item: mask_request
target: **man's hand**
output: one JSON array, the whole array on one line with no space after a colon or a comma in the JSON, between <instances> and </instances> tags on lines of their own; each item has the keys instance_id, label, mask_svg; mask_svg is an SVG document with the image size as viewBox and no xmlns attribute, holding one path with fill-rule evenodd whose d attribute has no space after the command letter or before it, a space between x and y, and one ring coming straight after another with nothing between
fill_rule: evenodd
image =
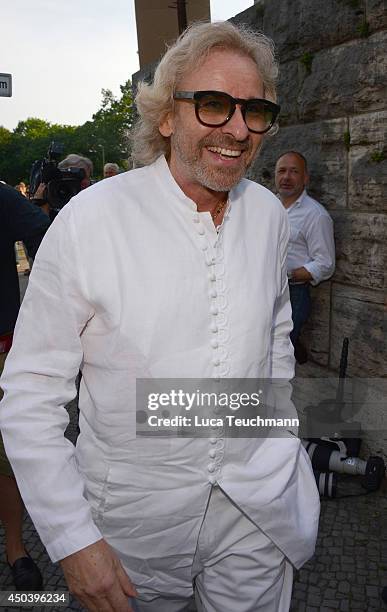
<instances>
[{"instance_id":1,"label":"man's hand","mask_svg":"<svg viewBox=\"0 0 387 612\"><path fill-rule=\"evenodd\" d=\"M92 612L134 612L128 601L128 597L137 597L137 592L122 566L120 561L111 548L103 539L63 559L61 564L70 592L77 598L86 609Z\"/></svg>"},{"instance_id":2,"label":"man's hand","mask_svg":"<svg viewBox=\"0 0 387 612\"><path fill-rule=\"evenodd\" d=\"M35 194L33 194L33 199L44 199L45 194L46 184L41 182L36 190Z\"/></svg>"},{"instance_id":3,"label":"man's hand","mask_svg":"<svg viewBox=\"0 0 387 612\"><path fill-rule=\"evenodd\" d=\"M313 278L313 277L307 269L303 267L298 268L294 269L288 274L289 279L295 282L308 282L314 279Z\"/></svg>"},{"instance_id":4,"label":"man's hand","mask_svg":"<svg viewBox=\"0 0 387 612\"><path fill-rule=\"evenodd\" d=\"M32 202L37 205L49 216L50 214L50 208L48 203L45 198L46 188L46 184L44 183L40 183L35 193L31 199Z\"/></svg>"}]
</instances>

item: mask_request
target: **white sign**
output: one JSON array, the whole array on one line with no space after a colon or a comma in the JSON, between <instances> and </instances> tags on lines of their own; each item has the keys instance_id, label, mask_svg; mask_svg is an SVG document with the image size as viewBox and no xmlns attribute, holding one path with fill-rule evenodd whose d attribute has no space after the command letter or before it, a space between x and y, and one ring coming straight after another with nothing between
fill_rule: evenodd
<instances>
[{"instance_id":1,"label":"white sign","mask_svg":"<svg viewBox=\"0 0 387 612\"><path fill-rule=\"evenodd\" d=\"M12 75L7 73L0 73L0 97L11 97L12 95Z\"/></svg>"}]
</instances>

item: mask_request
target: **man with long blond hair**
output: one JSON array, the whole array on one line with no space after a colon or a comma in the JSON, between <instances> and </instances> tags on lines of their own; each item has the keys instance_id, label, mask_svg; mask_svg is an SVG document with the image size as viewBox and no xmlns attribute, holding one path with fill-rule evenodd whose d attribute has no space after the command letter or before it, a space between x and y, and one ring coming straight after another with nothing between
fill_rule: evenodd
<instances>
[{"instance_id":1,"label":"man with long blond hair","mask_svg":"<svg viewBox=\"0 0 387 612\"><path fill-rule=\"evenodd\" d=\"M137 168L102 182L76 196L58 215L37 257L3 380L6 398L0 412L4 438L25 502L52 560L60 560L70 589L88 610L104 612L182 612L188 610L194 592L198 610L206 612L284 612L289 609L292 587L292 566L299 567L313 554L318 524L319 500L310 463L299 439L290 431L280 436L227 438L222 427L215 425L210 436L135 435L141 428L139 409L136 428L136 380L173 379L178 386L186 379L211 380L216 384L232 379L264 379L290 381L294 372L294 358L289 336L292 325L285 263L289 229L285 211L276 197L263 187L243 178L268 133L274 130L279 109L275 93L276 65L271 41L255 31L225 22L193 24L167 51L156 70L153 83L139 86L136 102L140 118L133 135L133 159ZM75 451L62 435L68 420L64 405L73 398L78 367L83 371L79 397L80 434ZM167 428L165 410L159 415Z\"/></svg>"}]
</instances>

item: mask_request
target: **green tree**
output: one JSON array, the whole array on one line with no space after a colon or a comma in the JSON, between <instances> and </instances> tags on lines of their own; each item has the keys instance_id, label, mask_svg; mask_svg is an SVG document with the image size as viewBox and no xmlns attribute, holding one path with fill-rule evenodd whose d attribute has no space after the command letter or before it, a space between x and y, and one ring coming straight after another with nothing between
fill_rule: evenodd
<instances>
[{"instance_id":1,"label":"green tree","mask_svg":"<svg viewBox=\"0 0 387 612\"><path fill-rule=\"evenodd\" d=\"M2 126L0 126L0 147L6 145L12 138L12 132Z\"/></svg>"},{"instance_id":2,"label":"green tree","mask_svg":"<svg viewBox=\"0 0 387 612\"><path fill-rule=\"evenodd\" d=\"M47 136L51 128L51 124L42 119L34 118L29 118L24 121L20 121L14 131L14 134L24 138L35 139L41 138Z\"/></svg>"},{"instance_id":3,"label":"green tree","mask_svg":"<svg viewBox=\"0 0 387 612\"><path fill-rule=\"evenodd\" d=\"M71 140L73 135L77 128L70 126L66 126L50 123L37 118L29 118L24 121L20 121L9 138L6 134L4 139L0 137L0 177L11 185L13 185L22 180L28 183L31 166L36 159L42 159L46 155L49 145L52 140L57 140L65 143L65 146L71 146Z\"/></svg>"},{"instance_id":4,"label":"green tree","mask_svg":"<svg viewBox=\"0 0 387 612\"><path fill-rule=\"evenodd\" d=\"M92 119L80 126L75 126L52 124L42 119L36 118L30 118L19 122L16 128L11 132L5 128L0 126L0 179L13 185L22 180L28 183L31 167L34 161L45 157L51 140L64 143L64 156L70 153L76 153L90 157L94 163L95 169L94 176L102 177L102 160L118 163L121 167L126 168L129 151L128 132L132 126L133 108L132 101L131 84L128 80L121 88L121 94L117 99L110 90L102 90L102 101L99 110L93 115Z\"/></svg>"},{"instance_id":5,"label":"green tree","mask_svg":"<svg viewBox=\"0 0 387 612\"><path fill-rule=\"evenodd\" d=\"M120 87L122 95L117 99L109 89L102 89L102 100L100 109L93 116L91 122L87 122L81 129L84 133L84 137L90 145L90 150L94 152L96 164L96 173L102 176L102 146L103 148L105 162L115 162L125 169L130 152L128 135L133 123L133 104L131 84L130 80Z\"/></svg>"}]
</instances>

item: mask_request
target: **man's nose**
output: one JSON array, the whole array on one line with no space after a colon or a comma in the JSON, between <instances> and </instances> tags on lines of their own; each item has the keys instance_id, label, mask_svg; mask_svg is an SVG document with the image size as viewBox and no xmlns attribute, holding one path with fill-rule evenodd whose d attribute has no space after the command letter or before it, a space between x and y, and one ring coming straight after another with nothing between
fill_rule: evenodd
<instances>
[{"instance_id":1,"label":"man's nose","mask_svg":"<svg viewBox=\"0 0 387 612\"><path fill-rule=\"evenodd\" d=\"M249 134L249 131L243 117L240 106L237 105L233 114L230 120L221 128L223 133L231 134L237 141L242 141L246 140Z\"/></svg>"}]
</instances>

